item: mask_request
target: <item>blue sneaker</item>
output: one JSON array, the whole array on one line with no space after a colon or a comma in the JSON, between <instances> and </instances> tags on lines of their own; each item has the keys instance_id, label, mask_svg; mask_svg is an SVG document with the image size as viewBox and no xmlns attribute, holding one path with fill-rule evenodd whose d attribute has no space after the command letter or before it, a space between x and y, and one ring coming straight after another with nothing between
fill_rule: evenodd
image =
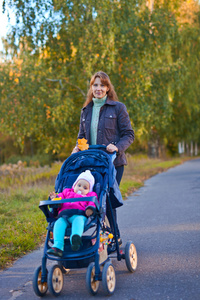
<instances>
[{"instance_id":1,"label":"blue sneaker","mask_svg":"<svg viewBox=\"0 0 200 300\"><path fill-rule=\"evenodd\" d=\"M81 245L81 237L78 235L76 234L72 236L71 243L72 244L71 247L73 251L78 251Z\"/></svg>"},{"instance_id":2,"label":"blue sneaker","mask_svg":"<svg viewBox=\"0 0 200 300\"><path fill-rule=\"evenodd\" d=\"M62 257L63 253L63 251L58 248L54 247L53 247L47 250L47 252L48 254L53 255L58 257Z\"/></svg>"}]
</instances>

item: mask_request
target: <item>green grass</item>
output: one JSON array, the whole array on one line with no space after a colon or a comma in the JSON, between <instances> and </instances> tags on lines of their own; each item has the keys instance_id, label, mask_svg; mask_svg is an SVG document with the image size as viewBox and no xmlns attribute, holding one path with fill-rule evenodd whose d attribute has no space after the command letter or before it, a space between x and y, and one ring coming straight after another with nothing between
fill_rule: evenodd
<instances>
[{"instance_id":1,"label":"green grass","mask_svg":"<svg viewBox=\"0 0 200 300\"><path fill-rule=\"evenodd\" d=\"M1 176L0 187L0 191L4 191L11 188L16 187L24 186L25 185L39 182L46 181L46 182L53 177L57 177L56 176L60 170L61 164L56 163L49 167L48 166L37 168L33 167L23 168L19 170L17 169L13 169L8 167L8 169L4 171L3 175Z\"/></svg>"},{"instance_id":2,"label":"green grass","mask_svg":"<svg viewBox=\"0 0 200 300\"><path fill-rule=\"evenodd\" d=\"M39 201L47 198L48 192L54 188L51 186L47 186L44 188L30 188L25 191L21 189L13 190L10 194L2 193L0 199L0 216L1 214L0 223L0 268L5 268L3 267L9 266L12 261L31 250L35 249L44 239L45 230L46 226L46 221L44 216L42 212L38 207Z\"/></svg>"},{"instance_id":3,"label":"green grass","mask_svg":"<svg viewBox=\"0 0 200 300\"><path fill-rule=\"evenodd\" d=\"M142 184L144 183L130 180L122 180L120 187L120 189L123 199L125 199L129 194L133 192L144 185Z\"/></svg>"},{"instance_id":4,"label":"green grass","mask_svg":"<svg viewBox=\"0 0 200 300\"><path fill-rule=\"evenodd\" d=\"M40 201L47 199L49 192L53 190L55 179L59 171L61 164L56 164L49 168L25 168L21 174L16 173L9 176L6 174L5 176L1 175L1 183L3 182L0 188L0 268L2 269L11 265L13 261L25 254L37 248L44 240L46 233L46 220L44 215L38 207ZM150 159L145 156L128 156L128 165L125 169L124 175L120 187L121 192L124 199L125 200L129 194L144 185L144 180L156 174L181 163L188 158L166 160L156 159Z\"/></svg>"}]
</instances>

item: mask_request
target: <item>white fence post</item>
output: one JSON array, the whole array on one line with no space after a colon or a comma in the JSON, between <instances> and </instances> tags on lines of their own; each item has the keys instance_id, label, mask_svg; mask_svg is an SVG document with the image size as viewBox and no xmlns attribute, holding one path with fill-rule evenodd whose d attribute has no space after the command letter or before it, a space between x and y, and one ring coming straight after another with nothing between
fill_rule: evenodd
<instances>
[{"instance_id":1,"label":"white fence post","mask_svg":"<svg viewBox=\"0 0 200 300\"><path fill-rule=\"evenodd\" d=\"M191 140L190 147L190 155L193 156L193 142Z\"/></svg>"},{"instance_id":2,"label":"white fence post","mask_svg":"<svg viewBox=\"0 0 200 300\"><path fill-rule=\"evenodd\" d=\"M198 145L196 141L195 143L195 150L194 153L196 157L198 154Z\"/></svg>"}]
</instances>

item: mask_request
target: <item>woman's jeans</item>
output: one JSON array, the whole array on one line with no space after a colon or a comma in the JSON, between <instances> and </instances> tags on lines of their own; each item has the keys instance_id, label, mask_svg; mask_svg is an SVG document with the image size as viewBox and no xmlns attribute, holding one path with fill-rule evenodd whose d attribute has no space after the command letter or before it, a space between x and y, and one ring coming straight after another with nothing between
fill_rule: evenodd
<instances>
[{"instance_id":1,"label":"woman's jeans","mask_svg":"<svg viewBox=\"0 0 200 300\"><path fill-rule=\"evenodd\" d=\"M70 239L70 243L73 235L77 234L78 235L81 237L83 233L84 229L85 221L86 223L87 219L85 216L81 215L73 215L66 220L65 218L61 217L55 222L53 230L54 243L52 247L55 247L63 251L64 249L64 240L66 228L69 226L69 222L71 224L72 228Z\"/></svg>"}]
</instances>

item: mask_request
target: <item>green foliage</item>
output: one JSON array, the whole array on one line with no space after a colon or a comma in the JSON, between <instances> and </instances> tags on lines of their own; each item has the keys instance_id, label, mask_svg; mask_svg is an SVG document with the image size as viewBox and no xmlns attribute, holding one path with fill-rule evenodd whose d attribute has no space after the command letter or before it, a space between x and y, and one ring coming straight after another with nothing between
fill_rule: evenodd
<instances>
[{"instance_id":1,"label":"green foliage","mask_svg":"<svg viewBox=\"0 0 200 300\"><path fill-rule=\"evenodd\" d=\"M0 165L4 163L9 157L15 154L18 155L20 155L20 148L15 145L15 140L9 136L5 135L2 135L0 132Z\"/></svg>"},{"instance_id":2,"label":"green foliage","mask_svg":"<svg viewBox=\"0 0 200 300\"><path fill-rule=\"evenodd\" d=\"M48 154L39 154L37 155L31 156L17 155L13 155L9 157L9 158L5 160L6 165L7 164L11 163L12 164L17 164L18 160L19 161L25 162L27 166L41 166L50 165L52 162L52 157Z\"/></svg>"},{"instance_id":3,"label":"green foliage","mask_svg":"<svg viewBox=\"0 0 200 300\"><path fill-rule=\"evenodd\" d=\"M101 69L108 73L115 87L120 100L126 104L134 128L141 145L158 141L162 145L165 139L173 143L183 139L196 141L200 140L199 129L199 86L199 52L200 48L199 15L199 4L196 0L190 1L169 1L155 0L153 13L145 5L146 1L132 1L128 0L112 1L106 0L100 3L93 0L57 1L12 1L6 0L3 7L8 13L10 9L16 10L16 24L5 41L7 55L0 66L0 78L2 83L0 87L0 113L1 131L12 136L24 151L25 140L30 137L38 147L47 153L60 154L66 149L70 152L75 143L78 130L80 111L86 96L90 77L95 72Z\"/></svg>"}]
</instances>

